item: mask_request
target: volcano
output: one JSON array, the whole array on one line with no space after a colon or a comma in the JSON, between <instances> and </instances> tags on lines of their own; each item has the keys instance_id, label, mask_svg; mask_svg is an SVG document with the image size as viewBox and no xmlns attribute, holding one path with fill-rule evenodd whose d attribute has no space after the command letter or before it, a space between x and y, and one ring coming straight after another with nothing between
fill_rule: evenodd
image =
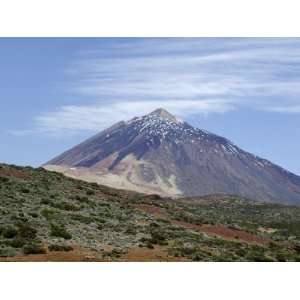
<instances>
[{"instance_id":1,"label":"volcano","mask_svg":"<svg viewBox=\"0 0 300 300\"><path fill-rule=\"evenodd\" d=\"M243 150L225 138L192 126L163 109L158 109L142 117L136 117L126 122L122 121L103 131L50 161L44 167L49 170L61 172L69 176L118 188L148 193L155 193L167 196L180 197L201 196L211 194L228 194L241 196L260 201L300 205L300 177L264 159Z\"/></svg>"}]
</instances>

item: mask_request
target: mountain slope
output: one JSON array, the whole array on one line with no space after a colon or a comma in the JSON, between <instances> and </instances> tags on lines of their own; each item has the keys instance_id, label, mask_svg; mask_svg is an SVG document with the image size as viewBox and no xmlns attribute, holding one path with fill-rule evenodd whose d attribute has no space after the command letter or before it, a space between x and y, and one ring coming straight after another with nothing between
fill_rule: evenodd
<instances>
[{"instance_id":1,"label":"mountain slope","mask_svg":"<svg viewBox=\"0 0 300 300\"><path fill-rule=\"evenodd\" d=\"M43 169L25 168L0 164L0 260L21 261L179 261L183 260L210 261L300 261L300 207L253 202L239 197L215 195L200 198L180 199L161 198L156 195L146 195L120 190L72 179L55 172L49 172Z\"/></svg>"},{"instance_id":2,"label":"mountain slope","mask_svg":"<svg viewBox=\"0 0 300 300\"><path fill-rule=\"evenodd\" d=\"M273 201L283 203L300 204L300 177L295 175L268 161L253 155L241 149L224 138L194 127L178 119L162 109L158 109L143 117L135 118L127 122L120 122L61 155L47 163L45 167L51 170L61 171L67 175L116 187L151 193L152 192L174 196L195 196L219 193L234 194L263 201Z\"/></svg>"}]
</instances>

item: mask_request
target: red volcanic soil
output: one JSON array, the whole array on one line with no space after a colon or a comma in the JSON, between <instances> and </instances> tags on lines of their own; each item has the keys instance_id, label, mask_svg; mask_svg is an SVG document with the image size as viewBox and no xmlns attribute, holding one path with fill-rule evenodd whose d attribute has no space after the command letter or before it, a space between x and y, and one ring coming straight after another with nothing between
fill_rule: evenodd
<instances>
[{"instance_id":1,"label":"red volcanic soil","mask_svg":"<svg viewBox=\"0 0 300 300\"><path fill-rule=\"evenodd\" d=\"M0 165L0 175L9 176L7 177L23 178L27 178L29 177L27 173L21 170L18 170L14 168L10 168L2 167Z\"/></svg>"},{"instance_id":2,"label":"red volcanic soil","mask_svg":"<svg viewBox=\"0 0 300 300\"><path fill-rule=\"evenodd\" d=\"M74 247L74 250L67 252L59 252L55 251L44 254L18 255L14 257L0 258L0 262L107 262L112 260L108 258L101 258L101 254L77 247ZM128 250L128 252L120 257L119 261L128 262L166 262L185 261L184 258L169 256L164 248L160 246L155 246L154 249L143 248L135 247Z\"/></svg>"},{"instance_id":3,"label":"red volcanic soil","mask_svg":"<svg viewBox=\"0 0 300 300\"><path fill-rule=\"evenodd\" d=\"M267 244L270 240L247 232L243 230L232 229L226 226L221 224L213 225L198 225L185 222L181 221L173 221L171 222L175 224L186 228L200 231L209 235L215 235L228 240L234 240L243 242L251 244Z\"/></svg>"},{"instance_id":4,"label":"red volcanic soil","mask_svg":"<svg viewBox=\"0 0 300 300\"><path fill-rule=\"evenodd\" d=\"M38 254L22 255L18 255L13 257L9 257L5 258L1 257L0 261L5 262L90 262L103 261L96 257L95 253L88 250L77 247L74 247L74 250L67 252L57 252L59 251L48 252L45 254Z\"/></svg>"},{"instance_id":5,"label":"red volcanic soil","mask_svg":"<svg viewBox=\"0 0 300 300\"><path fill-rule=\"evenodd\" d=\"M164 208L159 207L151 205L145 204L137 204L132 206L137 209L151 214L155 216L156 217L163 219L167 219L169 218L168 214L165 210Z\"/></svg>"},{"instance_id":6,"label":"red volcanic soil","mask_svg":"<svg viewBox=\"0 0 300 300\"><path fill-rule=\"evenodd\" d=\"M128 251L128 253L123 256L122 255L121 261L134 262L172 262L185 261L185 259L181 257L179 257L169 256L164 248L160 246L155 246L154 249L141 248L137 247L133 248Z\"/></svg>"},{"instance_id":7,"label":"red volcanic soil","mask_svg":"<svg viewBox=\"0 0 300 300\"><path fill-rule=\"evenodd\" d=\"M219 224L217 225L205 225L201 226L200 230L205 233L210 234L214 234L220 236L225 239L235 240L239 240L243 242L257 244L267 244L270 240L254 234L252 234L242 230L232 229L224 225Z\"/></svg>"},{"instance_id":8,"label":"red volcanic soil","mask_svg":"<svg viewBox=\"0 0 300 300\"><path fill-rule=\"evenodd\" d=\"M164 219L168 219L171 223L185 228L199 231L205 233L209 235L218 236L224 239L229 240L233 240L247 243L252 244L267 244L270 240L266 238L241 230L229 228L228 226L220 224L214 225L198 225L182 221L174 220L170 219L168 213L162 208L145 204L139 204L134 206L135 208L152 214L157 217Z\"/></svg>"}]
</instances>

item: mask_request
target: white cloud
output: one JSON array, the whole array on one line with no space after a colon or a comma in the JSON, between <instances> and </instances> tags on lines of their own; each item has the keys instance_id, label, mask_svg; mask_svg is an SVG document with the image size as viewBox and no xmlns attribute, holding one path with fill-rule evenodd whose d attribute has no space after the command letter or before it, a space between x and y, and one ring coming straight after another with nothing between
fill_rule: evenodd
<instances>
[{"instance_id":1,"label":"white cloud","mask_svg":"<svg viewBox=\"0 0 300 300\"><path fill-rule=\"evenodd\" d=\"M125 43L120 48L114 47L114 57L108 53L111 48L102 50L89 57L73 64L72 70L77 79L73 82L73 90L82 94L97 97L105 95L116 98L122 96L128 99L154 98L159 99L186 99L201 98L208 95L213 97L222 95L223 97L257 95L267 96L280 95L291 96L300 94L299 82L300 78L300 39L222 39L218 40L214 39L176 39L156 40Z\"/></svg>"},{"instance_id":2,"label":"white cloud","mask_svg":"<svg viewBox=\"0 0 300 300\"><path fill-rule=\"evenodd\" d=\"M63 105L53 111L44 113L35 118L36 130L55 134L61 133L66 134L84 130L100 130L120 120L126 120L134 116L145 114L159 107L163 107L175 114L187 118L193 114L224 113L231 110L243 108L282 113L300 113L300 39L233 39L195 39L177 38L175 39L125 39L103 43L102 47L82 54L78 61L74 61L66 73L69 79L68 89L78 97L93 99L93 104L88 105L82 101L75 105Z\"/></svg>"},{"instance_id":3,"label":"white cloud","mask_svg":"<svg viewBox=\"0 0 300 300\"><path fill-rule=\"evenodd\" d=\"M296 114L300 113L300 105L296 105L294 106L272 106L268 108L265 109L272 112L285 113L296 113Z\"/></svg>"},{"instance_id":4,"label":"white cloud","mask_svg":"<svg viewBox=\"0 0 300 300\"><path fill-rule=\"evenodd\" d=\"M233 106L229 101L223 101L216 99L202 100L200 101L195 100L157 101L142 101L118 102L107 105L73 106L62 106L59 110L39 116L35 119L39 132L43 132L52 134L56 134L62 132L70 132L86 130L91 131L95 131L103 129L121 120L127 120L136 116L146 114L160 107L163 107L172 113L178 116L185 117L195 114L220 113L224 113L235 108Z\"/></svg>"}]
</instances>

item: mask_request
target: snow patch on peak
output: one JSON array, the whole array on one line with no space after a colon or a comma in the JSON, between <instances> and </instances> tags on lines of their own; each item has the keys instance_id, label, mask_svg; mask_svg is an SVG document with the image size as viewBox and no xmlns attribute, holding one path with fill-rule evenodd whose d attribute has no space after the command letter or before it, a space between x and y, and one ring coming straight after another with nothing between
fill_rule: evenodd
<instances>
[{"instance_id":1,"label":"snow patch on peak","mask_svg":"<svg viewBox=\"0 0 300 300\"><path fill-rule=\"evenodd\" d=\"M176 117L170 113L166 110L162 108L159 108L153 111L153 112L148 115L150 116L154 116L167 120L171 121L175 123L182 123L184 122L180 119Z\"/></svg>"}]
</instances>

